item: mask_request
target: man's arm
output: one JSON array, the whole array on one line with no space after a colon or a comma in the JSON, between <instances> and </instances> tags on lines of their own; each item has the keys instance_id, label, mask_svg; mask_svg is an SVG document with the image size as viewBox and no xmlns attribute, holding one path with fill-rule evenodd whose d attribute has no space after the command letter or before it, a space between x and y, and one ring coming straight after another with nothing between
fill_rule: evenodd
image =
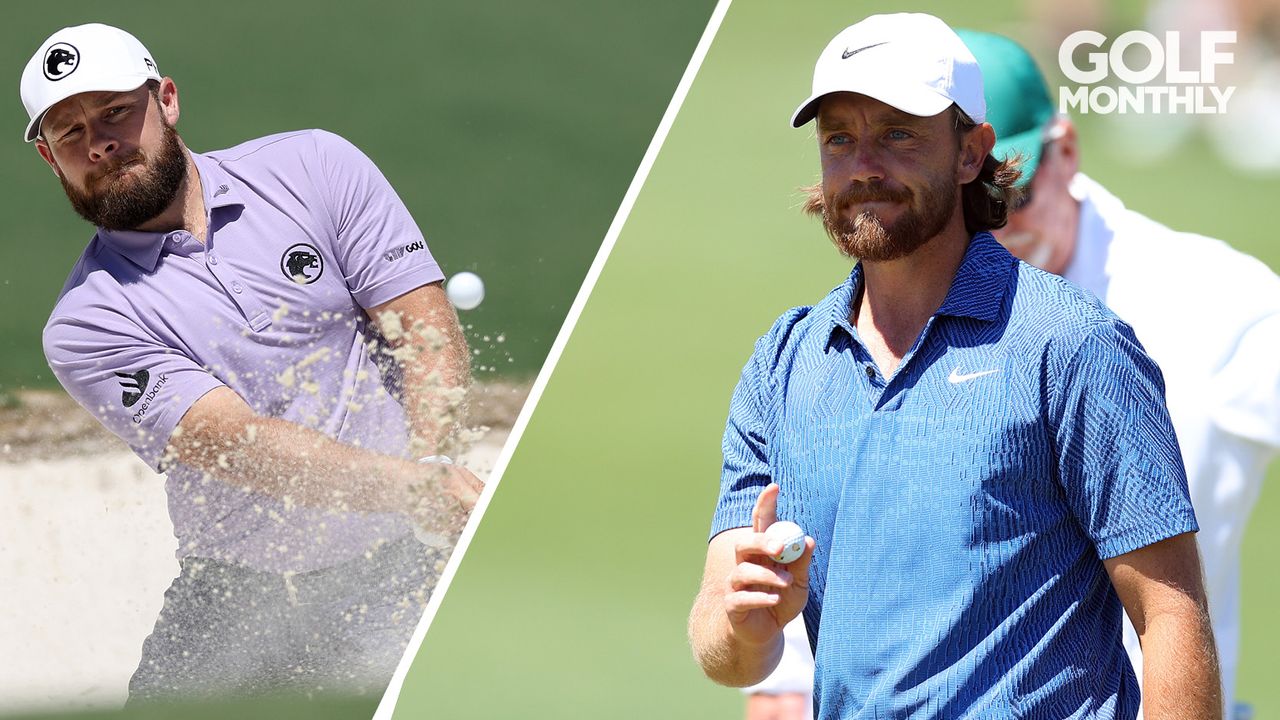
<instances>
[{"instance_id":1,"label":"man's arm","mask_svg":"<svg viewBox=\"0 0 1280 720\"><path fill-rule=\"evenodd\" d=\"M281 419L258 415L243 398L228 387L218 387L205 394L186 411L169 441L165 461L176 461L246 488L300 505L347 511L375 511L408 513L450 526L461 524L457 519L422 512L422 507L465 513L474 505L481 485L465 469L435 465L423 465L340 443L312 429Z\"/></svg>"},{"instance_id":2,"label":"man's arm","mask_svg":"<svg viewBox=\"0 0 1280 720\"><path fill-rule=\"evenodd\" d=\"M1148 720L1163 720L1167 718L1221 719L1223 712L1218 660L1208 612L1197 548L1193 533L1184 533L1104 561L1112 582L1140 639L1143 656L1143 693L1144 717Z\"/></svg>"},{"instance_id":3,"label":"man's arm","mask_svg":"<svg viewBox=\"0 0 1280 720\"><path fill-rule=\"evenodd\" d=\"M460 436L465 396L470 383L470 358L465 339L455 312L440 283L436 282L413 290L387 302L368 309L368 314L391 347L391 354L401 371L403 400L412 431L411 450L418 457L438 454L451 456L459 452Z\"/></svg>"},{"instance_id":4,"label":"man's arm","mask_svg":"<svg viewBox=\"0 0 1280 720\"><path fill-rule=\"evenodd\" d=\"M760 495L753 510L752 527L729 529L715 536L709 543L702 585L690 615L688 631L695 658L709 678L721 684L741 687L757 683L769 674L777 664L783 650L783 627L803 610L808 600L808 571L814 545L811 538L806 538L806 549L799 559L785 566L771 560L782 548L778 541L765 539L764 530L776 520L778 485L769 485Z\"/></svg>"},{"instance_id":5,"label":"man's arm","mask_svg":"<svg viewBox=\"0 0 1280 720\"><path fill-rule=\"evenodd\" d=\"M784 629L784 650L778 665L764 681L742 690L748 694L745 720L812 720L810 702L813 690L813 677L814 663L804 623L798 618L789 623Z\"/></svg>"}]
</instances>

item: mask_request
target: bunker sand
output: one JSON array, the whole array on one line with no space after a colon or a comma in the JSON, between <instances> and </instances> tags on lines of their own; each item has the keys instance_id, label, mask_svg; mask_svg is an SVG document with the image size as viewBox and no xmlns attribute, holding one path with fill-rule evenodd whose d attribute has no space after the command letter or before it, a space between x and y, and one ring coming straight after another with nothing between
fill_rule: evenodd
<instances>
[{"instance_id":1,"label":"bunker sand","mask_svg":"<svg viewBox=\"0 0 1280 720\"><path fill-rule=\"evenodd\" d=\"M35 710L119 707L126 701L128 681L140 657L143 640L151 630L170 581L177 575L176 542L168 517L163 476L157 475L64 394L57 392L23 392L13 406L0 409L0 573L6 589L0 597L0 713ZM484 383L474 386L470 425L489 428L466 454L464 462L483 480L489 475L529 390L528 384Z\"/></svg>"}]
</instances>

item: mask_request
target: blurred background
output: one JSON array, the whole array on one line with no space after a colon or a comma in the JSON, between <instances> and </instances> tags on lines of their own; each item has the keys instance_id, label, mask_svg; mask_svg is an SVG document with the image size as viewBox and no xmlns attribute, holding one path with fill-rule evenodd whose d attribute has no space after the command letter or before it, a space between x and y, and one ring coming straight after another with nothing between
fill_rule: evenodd
<instances>
[{"instance_id":1,"label":"blurred background","mask_svg":"<svg viewBox=\"0 0 1280 720\"><path fill-rule=\"evenodd\" d=\"M435 709L444 717L742 718L743 696L704 680L687 647L685 620L699 583L720 468L720 441L732 389L757 337L788 307L813 303L846 277L851 264L836 253L817 222L801 215L799 187L819 178L813 129L791 130L788 116L809 93L813 61L835 32L874 12L913 10L935 13L952 25L1007 34L1032 49L1053 88L1065 84L1056 64L1059 44L1073 30L1094 29L1111 39L1129 29L1238 30L1234 66L1221 69L1216 84L1237 86L1227 116L1074 115L1081 137L1082 169L1135 209L1173 228L1218 237L1280 270L1271 214L1280 192L1274 145L1280 126L1275 100L1276 3L1238 2L1051 2L976 3L736 0L714 43L405 683L396 716L409 718ZM1273 569L1280 542L1280 476L1274 465L1245 537L1243 647L1236 697L1253 705L1257 718L1280 717L1280 686L1272 676L1280 629L1280 581ZM1188 257L1188 277L1168 279L1194 290L1195 258Z\"/></svg>"},{"instance_id":2,"label":"blurred background","mask_svg":"<svg viewBox=\"0 0 1280 720\"><path fill-rule=\"evenodd\" d=\"M10 4L0 28L0 66L8 71L7 142L0 142L0 220L6 232L0 255L0 400L0 688L0 714L41 713L57 708L117 708L176 567L161 481L62 396L43 359L39 335L71 266L93 233L71 210L54 176L21 136L27 120L18 95L19 74L32 53L57 28L89 22L116 24L138 36L180 88L183 115L177 128L193 151L215 150L271 133L318 126L344 135L373 158L409 207L446 273L471 270L487 281L487 299L478 309L460 314L475 356L475 374L493 399L485 424L509 424L548 351L709 17L711 0L597 3L586 0L355 3L324 0L105 3L71 0L50 5ZM369 717L377 697L292 708L281 703L156 711L156 716L314 716L328 706L334 717Z\"/></svg>"}]
</instances>

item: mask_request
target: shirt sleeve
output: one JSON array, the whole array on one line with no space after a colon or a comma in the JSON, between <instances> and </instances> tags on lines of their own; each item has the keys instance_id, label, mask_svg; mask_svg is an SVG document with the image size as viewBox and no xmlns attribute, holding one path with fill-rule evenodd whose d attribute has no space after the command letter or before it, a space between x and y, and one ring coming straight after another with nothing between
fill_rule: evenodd
<instances>
[{"instance_id":1,"label":"shirt sleeve","mask_svg":"<svg viewBox=\"0 0 1280 720\"><path fill-rule=\"evenodd\" d=\"M732 528L752 526L752 509L760 493L772 480L768 454L767 409L768 375L762 369L762 357L771 356L769 336L757 342L755 351L743 370L733 395L722 443L723 460L719 498L713 519L710 537Z\"/></svg>"},{"instance_id":2,"label":"shirt sleeve","mask_svg":"<svg viewBox=\"0 0 1280 720\"><path fill-rule=\"evenodd\" d=\"M1250 326L1239 339L1229 359L1214 375L1211 381L1212 396L1215 404L1211 411L1214 421L1226 432L1263 444L1274 449L1280 449L1280 356L1276 353L1280 345L1280 314L1275 314L1264 318Z\"/></svg>"},{"instance_id":3,"label":"shirt sleeve","mask_svg":"<svg viewBox=\"0 0 1280 720\"><path fill-rule=\"evenodd\" d=\"M1070 509L1105 560L1182 533L1199 530L1190 501L1184 467L1164 399L1164 383L1158 367L1143 350L1130 328L1117 320L1095 325L1060 375L1057 407L1052 409L1060 482Z\"/></svg>"},{"instance_id":4,"label":"shirt sleeve","mask_svg":"<svg viewBox=\"0 0 1280 720\"><path fill-rule=\"evenodd\" d=\"M70 395L109 430L126 443L154 470L162 472L168 442L182 417L200 397L223 383L186 355L155 343L137 325L121 315L97 312L93 322L66 316L52 318L44 330L43 341L46 358L55 376Z\"/></svg>"},{"instance_id":5,"label":"shirt sleeve","mask_svg":"<svg viewBox=\"0 0 1280 720\"><path fill-rule=\"evenodd\" d=\"M385 303L421 286L442 280L443 273L428 249L424 237L405 206L384 176L367 156L345 139L328 132L318 130L313 132L320 165L321 189L329 208L334 230L334 254L351 294L362 307L369 308Z\"/></svg>"}]
</instances>

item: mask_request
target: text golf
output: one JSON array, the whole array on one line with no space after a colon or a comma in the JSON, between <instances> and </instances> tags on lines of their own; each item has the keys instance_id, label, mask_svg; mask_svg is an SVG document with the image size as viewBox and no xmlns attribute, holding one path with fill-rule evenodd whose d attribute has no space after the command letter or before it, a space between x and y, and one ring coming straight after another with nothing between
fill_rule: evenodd
<instances>
[{"instance_id":1,"label":"text golf","mask_svg":"<svg viewBox=\"0 0 1280 720\"><path fill-rule=\"evenodd\" d=\"M1066 113L1073 109L1082 113L1164 113L1223 114L1236 87L1219 87L1215 84L1218 66L1232 64L1235 54L1220 48L1236 43L1236 31L1205 31L1200 33L1199 68L1185 68L1181 66L1182 37L1178 31L1166 31L1163 41L1150 32L1139 30L1128 31L1116 37L1107 50L1105 34L1090 30L1079 30L1066 37L1060 45L1058 56L1059 67L1067 79L1079 85L1059 88L1059 112ZM1097 48L1084 54L1083 63L1077 64L1075 55L1080 48ZM1112 77L1125 84L1117 87L1099 84ZM1143 48L1126 58L1126 51L1135 46ZM1146 85L1163 75L1163 85Z\"/></svg>"}]
</instances>

